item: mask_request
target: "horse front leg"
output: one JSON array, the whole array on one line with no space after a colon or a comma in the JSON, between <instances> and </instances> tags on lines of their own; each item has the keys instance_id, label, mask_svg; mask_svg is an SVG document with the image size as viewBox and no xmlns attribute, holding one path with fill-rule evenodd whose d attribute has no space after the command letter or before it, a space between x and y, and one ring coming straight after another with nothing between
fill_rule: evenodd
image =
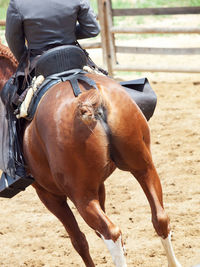
<instances>
[{"instance_id":1,"label":"horse front leg","mask_svg":"<svg viewBox=\"0 0 200 267\"><path fill-rule=\"evenodd\" d=\"M94 263L89 253L89 248L88 243L85 236L80 230L76 220L71 210L66 201L66 197L64 196L60 196L52 194L44 189L42 187L35 183L34 186L38 195L40 199L49 211L51 212L61 221L69 235L72 244L75 249L79 254L84 262L86 267L95 267Z\"/></svg>"}]
</instances>

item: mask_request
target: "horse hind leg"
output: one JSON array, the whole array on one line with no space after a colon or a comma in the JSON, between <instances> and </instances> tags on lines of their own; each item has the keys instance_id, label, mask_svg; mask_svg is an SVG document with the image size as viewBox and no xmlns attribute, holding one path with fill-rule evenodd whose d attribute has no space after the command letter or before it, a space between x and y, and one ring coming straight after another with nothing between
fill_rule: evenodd
<instances>
[{"instance_id":1,"label":"horse hind leg","mask_svg":"<svg viewBox=\"0 0 200 267\"><path fill-rule=\"evenodd\" d=\"M127 267L125 258L124 253L122 241L121 232L119 228L111 222L102 209L104 206L104 187L103 184L97 193L95 190L85 188L78 192L79 197L76 200L76 206L79 212L82 217L91 228L95 230L95 231L102 239L106 245L112 257L112 259L116 267Z\"/></svg>"},{"instance_id":2,"label":"horse hind leg","mask_svg":"<svg viewBox=\"0 0 200 267\"><path fill-rule=\"evenodd\" d=\"M122 241L122 237L121 234L117 240L118 241L113 242L113 240L107 240L101 235L97 232L96 232L98 236L100 236L106 245L113 259L113 263L114 262L116 261L119 266L121 266L125 267L126 265L126 263L124 255L124 249ZM100 205L104 213L105 213L105 194L106 196L105 190L105 186L103 182L100 186L99 191L99 199ZM118 255L120 256L117 256Z\"/></svg>"},{"instance_id":3,"label":"horse hind leg","mask_svg":"<svg viewBox=\"0 0 200 267\"><path fill-rule=\"evenodd\" d=\"M169 219L164 209L163 203L162 190L161 183L151 158L150 151L148 147L143 144L143 149L137 150L138 146L132 146L136 148L130 153L126 153L126 151L132 149L129 142L129 148L123 150L121 157L123 157L123 160L126 164L125 168L129 170L138 181L142 188L147 198L151 208L152 218L152 222L156 232L160 237L168 259L169 267L181 267L180 263L177 260L174 254L171 242L170 235L170 230ZM143 142L141 139L141 143Z\"/></svg>"},{"instance_id":4,"label":"horse hind leg","mask_svg":"<svg viewBox=\"0 0 200 267\"><path fill-rule=\"evenodd\" d=\"M167 254L168 262L170 267L180 267L180 265L175 257L170 240L170 232L169 219L164 209L163 203L161 183L153 163L150 148L150 134L148 126L144 118L137 108L126 94L118 92L118 94L110 96L107 93L107 98L111 97L113 101L109 101L109 110L107 118L107 123L110 130L110 136L112 158L119 169L131 172L140 184L149 202L151 209L153 225L157 233L162 239L162 243ZM123 106L119 105L123 102ZM120 106L120 108L116 107Z\"/></svg>"},{"instance_id":5,"label":"horse hind leg","mask_svg":"<svg viewBox=\"0 0 200 267\"><path fill-rule=\"evenodd\" d=\"M51 212L61 221L69 235L72 244L75 249L79 254L84 262L86 267L93 267L95 266L93 261L89 253L89 248L88 243L85 237L85 236L80 230L76 220L71 210L66 201L66 197L64 196L60 196L54 195L50 193L41 187L39 185L35 184L35 188L38 195L40 199L50 212Z\"/></svg>"},{"instance_id":6,"label":"horse hind leg","mask_svg":"<svg viewBox=\"0 0 200 267\"><path fill-rule=\"evenodd\" d=\"M171 232L166 239L162 239L161 237L161 241L164 248L165 249L168 260L169 266L180 267L181 267L181 265L176 258L174 253L171 241Z\"/></svg>"}]
</instances>

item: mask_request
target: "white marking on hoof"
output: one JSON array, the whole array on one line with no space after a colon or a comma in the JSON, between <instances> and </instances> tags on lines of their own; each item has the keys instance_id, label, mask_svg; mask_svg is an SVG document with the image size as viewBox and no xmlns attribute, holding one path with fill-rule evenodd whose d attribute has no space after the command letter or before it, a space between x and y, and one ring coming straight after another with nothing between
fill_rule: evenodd
<instances>
[{"instance_id":1,"label":"white marking on hoof","mask_svg":"<svg viewBox=\"0 0 200 267\"><path fill-rule=\"evenodd\" d=\"M171 267L182 267L182 266L178 261L175 256L172 245L171 240L171 233L169 233L168 237L164 239L162 237L161 240L162 244L166 252L167 257L168 261L168 266Z\"/></svg>"},{"instance_id":2,"label":"white marking on hoof","mask_svg":"<svg viewBox=\"0 0 200 267\"><path fill-rule=\"evenodd\" d=\"M106 240L101 234L101 237L105 243L112 257L114 263L116 267L127 267L126 260L124 254L124 250L122 245L122 241L121 234L119 237L114 243L113 240Z\"/></svg>"}]
</instances>

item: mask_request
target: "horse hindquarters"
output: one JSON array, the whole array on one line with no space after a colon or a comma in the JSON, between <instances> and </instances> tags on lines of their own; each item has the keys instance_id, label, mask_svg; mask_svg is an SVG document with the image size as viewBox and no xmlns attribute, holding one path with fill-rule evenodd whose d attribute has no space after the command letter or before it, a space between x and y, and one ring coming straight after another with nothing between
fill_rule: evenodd
<instances>
[{"instance_id":1,"label":"horse hindquarters","mask_svg":"<svg viewBox=\"0 0 200 267\"><path fill-rule=\"evenodd\" d=\"M34 161L45 162L39 167L49 166L49 170L45 169L40 171L41 175L35 177L40 187L36 186L37 193L42 201L52 213L56 215L63 223L73 241L78 231L74 232L74 225L70 225L63 207L60 207L60 200L55 202L55 196L53 199L50 195L64 195L70 198L87 224L99 234L100 234L103 240L109 240L109 246L114 254L113 259L117 267L126 267L120 237L121 233L118 227L113 224L106 215L104 211L104 205L105 195L103 183L106 178L113 172L115 166L109 157L108 139L104 129L99 121L95 117L93 112L99 104L99 95L96 97L97 90L91 90L82 94L77 99L66 95L67 89L62 87L67 86L66 82L56 86L55 90L51 90L42 100L35 118L34 122L36 130L32 131L33 127L29 127L29 133L35 132L36 136L33 134L33 140L37 139L42 143L36 147L43 147L43 151L37 152L37 160ZM79 250L84 251L87 262L90 260L84 249L83 242L79 237L77 241L79 245L77 250L82 257L87 267L93 267L93 263L86 263ZM26 151L30 151L30 146L26 146ZM45 173L49 173L48 177L44 177ZM35 146L31 146L32 152ZM29 164L32 164L32 157ZM63 212L59 211L63 208ZM48 119L45 115L48 114ZM27 139L29 138L27 133ZM117 243L113 242L117 240Z\"/></svg>"},{"instance_id":2,"label":"horse hindquarters","mask_svg":"<svg viewBox=\"0 0 200 267\"><path fill-rule=\"evenodd\" d=\"M133 174L140 184L149 202L151 208L153 225L157 233L164 241L162 242L168 257L168 262L170 267L179 267L181 266L175 258L171 244L170 237L170 233L169 220L163 206L162 190L159 178L153 163L150 148L150 130L144 117L136 105L123 90L112 90L107 90L103 87L100 87L101 92L106 102L106 107L108 112L107 117L107 123L110 130L111 153L117 167L122 170L129 171Z\"/></svg>"}]
</instances>

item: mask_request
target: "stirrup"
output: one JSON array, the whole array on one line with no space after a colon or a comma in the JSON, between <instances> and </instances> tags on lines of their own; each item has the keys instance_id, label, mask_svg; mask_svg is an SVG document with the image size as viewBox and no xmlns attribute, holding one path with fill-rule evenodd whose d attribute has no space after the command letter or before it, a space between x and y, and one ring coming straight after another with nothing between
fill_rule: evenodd
<instances>
[{"instance_id":1,"label":"stirrup","mask_svg":"<svg viewBox=\"0 0 200 267\"><path fill-rule=\"evenodd\" d=\"M20 192L25 190L25 188L34 182L34 181L33 177L29 176L23 177L17 176L13 178L4 172L3 172L0 179L0 197L9 198L11 198Z\"/></svg>"}]
</instances>

